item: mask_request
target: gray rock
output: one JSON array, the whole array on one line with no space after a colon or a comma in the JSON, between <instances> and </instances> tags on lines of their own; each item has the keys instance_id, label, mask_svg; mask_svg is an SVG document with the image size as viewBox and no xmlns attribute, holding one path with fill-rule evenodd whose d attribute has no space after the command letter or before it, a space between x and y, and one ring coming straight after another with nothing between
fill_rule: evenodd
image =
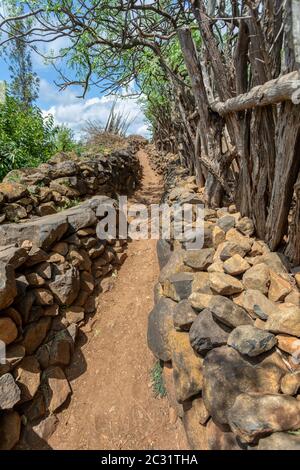
<instances>
[{"instance_id":1,"label":"gray rock","mask_svg":"<svg viewBox=\"0 0 300 470\"><path fill-rule=\"evenodd\" d=\"M246 355L253 357L257 356L270 350L277 344L277 340L274 335L266 331L262 330L250 325L244 325L238 327L230 333L228 340L228 345L232 347L241 353L241 354Z\"/></svg>"},{"instance_id":2,"label":"gray rock","mask_svg":"<svg viewBox=\"0 0 300 470\"><path fill-rule=\"evenodd\" d=\"M13 267L2 262L0 262L0 310L4 309L11 305L13 301L17 294L17 291L15 277L15 273Z\"/></svg>"},{"instance_id":3,"label":"gray rock","mask_svg":"<svg viewBox=\"0 0 300 470\"><path fill-rule=\"evenodd\" d=\"M200 271L206 271L209 266L213 263L213 259L215 252L216 251L212 248L203 248L205 249L191 251L187 251L185 254L184 259L184 263L195 270Z\"/></svg>"},{"instance_id":4,"label":"gray rock","mask_svg":"<svg viewBox=\"0 0 300 470\"><path fill-rule=\"evenodd\" d=\"M252 220L247 217L244 217L237 222L236 227L238 230L246 236L250 236L251 237L254 233L255 232L254 225L252 221Z\"/></svg>"},{"instance_id":5,"label":"gray rock","mask_svg":"<svg viewBox=\"0 0 300 470\"><path fill-rule=\"evenodd\" d=\"M0 247L0 262L4 263L5 264L9 264L15 269L19 268L22 264L23 265L27 258L27 252L24 248L16 247L13 244L12 246Z\"/></svg>"},{"instance_id":6,"label":"gray rock","mask_svg":"<svg viewBox=\"0 0 300 470\"><path fill-rule=\"evenodd\" d=\"M48 216L27 222L16 224L5 224L0 226L0 239L5 239L7 244L12 244L16 243L20 245L23 241L28 240L33 241L33 245L47 250L52 244L60 239L64 235L68 228L67 218L61 213Z\"/></svg>"},{"instance_id":7,"label":"gray rock","mask_svg":"<svg viewBox=\"0 0 300 470\"><path fill-rule=\"evenodd\" d=\"M284 371L275 365L271 367L267 365L254 365L235 350L227 346L223 346L209 352L204 360L203 369L203 390L202 394L205 406L216 423L223 424L228 424L228 413L235 401L236 397L240 394L245 392L262 393L279 393L279 384Z\"/></svg>"},{"instance_id":8,"label":"gray rock","mask_svg":"<svg viewBox=\"0 0 300 470\"><path fill-rule=\"evenodd\" d=\"M150 349L157 358L166 362L171 359L171 351L169 341L169 334L174 328L173 319L176 303L169 299L162 297L155 306L149 315L148 322L148 330L147 335L148 345Z\"/></svg>"},{"instance_id":9,"label":"gray rock","mask_svg":"<svg viewBox=\"0 0 300 470\"><path fill-rule=\"evenodd\" d=\"M170 257L172 253L170 245L166 240L160 239L157 243L156 247L157 251L157 255L159 263L160 271L167 264Z\"/></svg>"},{"instance_id":10,"label":"gray rock","mask_svg":"<svg viewBox=\"0 0 300 470\"><path fill-rule=\"evenodd\" d=\"M92 226L97 224L98 221L94 212L92 209L82 207L81 205L77 207L73 208L63 212L67 216L68 224L69 222L69 227L67 235L71 235L71 234L76 232L81 229Z\"/></svg>"},{"instance_id":11,"label":"gray rock","mask_svg":"<svg viewBox=\"0 0 300 470\"><path fill-rule=\"evenodd\" d=\"M164 295L171 298L176 301L187 299L191 295L192 291L192 285L194 278L193 274L189 273L181 272L172 275L164 282L163 287Z\"/></svg>"},{"instance_id":12,"label":"gray rock","mask_svg":"<svg viewBox=\"0 0 300 470\"><path fill-rule=\"evenodd\" d=\"M189 331L190 328L193 323L197 317L197 315L195 311L188 300L183 300L176 305L173 319L175 328L177 328L184 331Z\"/></svg>"},{"instance_id":13,"label":"gray rock","mask_svg":"<svg viewBox=\"0 0 300 470\"><path fill-rule=\"evenodd\" d=\"M41 439L45 441L47 441L52 435L54 433L59 422L58 418L54 415L50 415L41 421L36 425L32 427L33 432Z\"/></svg>"},{"instance_id":14,"label":"gray rock","mask_svg":"<svg viewBox=\"0 0 300 470\"><path fill-rule=\"evenodd\" d=\"M50 170L51 178L55 179L60 178L66 176L71 176L76 175L78 171L78 167L76 163L72 161L66 161L62 162L59 162L52 166Z\"/></svg>"},{"instance_id":15,"label":"gray rock","mask_svg":"<svg viewBox=\"0 0 300 470\"><path fill-rule=\"evenodd\" d=\"M217 225L226 233L232 228L234 228L236 224L236 218L230 215L225 215L218 220Z\"/></svg>"},{"instance_id":16,"label":"gray rock","mask_svg":"<svg viewBox=\"0 0 300 470\"><path fill-rule=\"evenodd\" d=\"M0 410L12 409L14 405L20 401L21 393L20 389L16 384L13 377L10 373L6 373L0 377Z\"/></svg>"},{"instance_id":17,"label":"gray rock","mask_svg":"<svg viewBox=\"0 0 300 470\"><path fill-rule=\"evenodd\" d=\"M215 320L210 310L207 309L202 311L194 322L190 330L189 337L190 335L190 341L193 348L199 355L205 356L207 352L216 347L226 344L228 339L229 331L227 327L220 324Z\"/></svg>"},{"instance_id":18,"label":"gray rock","mask_svg":"<svg viewBox=\"0 0 300 470\"><path fill-rule=\"evenodd\" d=\"M222 244L222 248L220 252L220 259L223 261L229 260L231 258L236 255L240 255L243 258L246 254L246 248L238 243L231 241L227 241ZM251 248L249 245L249 249Z\"/></svg>"},{"instance_id":19,"label":"gray rock","mask_svg":"<svg viewBox=\"0 0 300 470\"><path fill-rule=\"evenodd\" d=\"M283 395L257 394L244 393L238 396L228 414L229 424L231 428L242 440L250 443L255 442L262 437L274 432L293 430L298 430L300 427L300 402L292 397Z\"/></svg>"},{"instance_id":20,"label":"gray rock","mask_svg":"<svg viewBox=\"0 0 300 470\"><path fill-rule=\"evenodd\" d=\"M49 283L49 287L56 299L61 305L65 305L69 306L74 302L79 293L80 281L79 271L74 267L72 267L63 274L57 275L54 280Z\"/></svg>"},{"instance_id":21,"label":"gray rock","mask_svg":"<svg viewBox=\"0 0 300 470\"><path fill-rule=\"evenodd\" d=\"M213 296L210 301L208 308L219 321L230 327L234 328L241 325L251 325L253 322L249 315L244 309L227 298L222 296Z\"/></svg>"},{"instance_id":22,"label":"gray rock","mask_svg":"<svg viewBox=\"0 0 300 470\"><path fill-rule=\"evenodd\" d=\"M294 435L291 433L281 432L277 432L269 436L260 440L258 446L258 450L267 451L282 450L286 451L291 450L300 450L300 435Z\"/></svg>"}]
</instances>

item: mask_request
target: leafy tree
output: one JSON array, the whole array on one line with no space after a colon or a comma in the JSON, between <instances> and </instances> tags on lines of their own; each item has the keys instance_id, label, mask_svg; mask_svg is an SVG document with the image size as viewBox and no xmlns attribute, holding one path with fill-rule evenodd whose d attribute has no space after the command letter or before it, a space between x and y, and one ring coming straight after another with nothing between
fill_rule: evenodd
<instances>
[{"instance_id":1,"label":"leafy tree","mask_svg":"<svg viewBox=\"0 0 300 470\"><path fill-rule=\"evenodd\" d=\"M74 136L74 132L70 128L65 125L60 125L62 126L57 126L54 130L54 142L55 150L58 152L64 152L71 151L77 149L78 145L79 144L76 144Z\"/></svg>"},{"instance_id":2,"label":"leafy tree","mask_svg":"<svg viewBox=\"0 0 300 470\"><path fill-rule=\"evenodd\" d=\"M38 107L34 106L24 109L23 104L11 96L7 96L4 104L0 104L0 180L11 170L23 167L32 167L46 161L55 152L55 130L52 116L44 117Z\"/></svg>"},{"instance_id":3,"label":"leafy tree","mask_svg":"<svg viewBox=\"0 0 300 470\"><path fill-rule=\"evenodd\" d=\"M12 37L5 52L7 61L9 64L9 68L11 81L9 87L11 95L13 96L22 103L24 108L27 109L31 106L38 97L39 89L39 78L32 68L31 50L23 38L25 35L27 41L29 40L32 21L29 19L22 21L19 19L10 22L7 33L8 37ZM24 10L23 6L14 7L8 6L8 12L12 15L20 15L24 14Z\"/></svg>"}]
</instances>

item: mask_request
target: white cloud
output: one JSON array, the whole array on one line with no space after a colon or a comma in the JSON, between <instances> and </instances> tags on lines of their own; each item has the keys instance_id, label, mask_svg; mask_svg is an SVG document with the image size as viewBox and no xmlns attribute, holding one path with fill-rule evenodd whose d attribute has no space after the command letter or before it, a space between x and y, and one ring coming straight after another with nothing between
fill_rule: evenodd
<instances>
[{"instance_id":1,"label":"white cloud","mask_svg":"<svg viewBox=\"0 0 300 470\"><path fill-rule=\"evenodd\" d=\"M46 80L42 79L40 85L40 95L44 101L49 103L49 107L44 107L43 111L44 115L51 113L54 117L55 123L68 125L74 131L76 136L80 137L81 132L87 120L97 120L104 124L107 120L111 107L116 98L110 96L94 97L87 99L79 99L70 89L60 92ZM120 111L129 116L129 120L134 120L130 126L128 132L130 134L138 134L148 136L149 134L143 113L141 107L136 98L122 98L117 102L116 111Z\"/></svg>"}]
</instances>

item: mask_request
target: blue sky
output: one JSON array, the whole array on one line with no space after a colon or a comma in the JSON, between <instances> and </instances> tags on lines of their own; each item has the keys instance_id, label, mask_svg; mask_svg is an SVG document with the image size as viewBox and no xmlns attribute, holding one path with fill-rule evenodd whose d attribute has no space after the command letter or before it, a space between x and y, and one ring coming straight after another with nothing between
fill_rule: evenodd
<instances>
[{"instance_id":1,"label":"blue sky","mask_svg":"<svg viewBox=\"0 0 300 470\"><path fill-rule=\"evenodd\" d=\"M54 117L56 124L65 124L71 127L77 137L80 137L81 130L84 125L86 120L97 120L105 123L109 113L111 106L115 99L113 96L101 96L99 89L95 88L90 90L85 99L76 98L80 93L79 88L68 88L64 91L59 91L53 81L58 81L58 74L51 65L45 65L43 58L33 52L32 58L33 68L40 78L40 93L37 103L45 115L51 113ZM131 98L124 98L118 101L117 108L129 113L131 118L136 118L127 132L137 134L148 136L147 125L145 121L143 113L137 99ZM8 70L8 65L0 55L0 81L3 80L9 81L10 74ZM64 44L56 43L48 47L57 50Z\"/></svg>"}]
</instances>

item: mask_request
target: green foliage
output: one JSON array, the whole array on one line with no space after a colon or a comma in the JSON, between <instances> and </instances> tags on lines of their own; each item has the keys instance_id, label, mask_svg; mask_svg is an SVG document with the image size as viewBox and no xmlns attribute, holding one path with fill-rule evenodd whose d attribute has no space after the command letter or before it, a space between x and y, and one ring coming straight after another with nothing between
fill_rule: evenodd
<instances>
[{"instance_id":1,"label":"green foliage","mask_svg":"<svg viewBox=\"0 0 300 470\"><path fill-rule=\"evenodd\" d=\"M166 396L166 389L164 384L163 377L162 372L163 374L163 369L160 363L160 361L157 361L153 367L151 371L152 384L153 390L155 397L162 397Z\"/></svg>"},{"instance_id":2,"label":"green foliage","mask_svg":"<svg viewBox=\"0 0 300 470\"><path fill-rule=\"evenodd\" d=\"M54 128L53 117L51 116L44 118L39 108L34 106L27 109L17 100L11 96L7 96L4 104L0 104L0 179L2 179L9 171L23 167L32 167L46 161L53 154L55 149L53 137Z\"/></svg>"},{"instance_id":3,"label":"green foliage","mask_svg":"<svg viewBox=\"0 0 300 470\"><path fill-rule=\"evenodd\" d=\"M60 125L62 126L57 126L55 129L55 136L54 140L55 150L58 152L66 152L74 150L77 150L78 146L79 145L75 142L74 135L73 131L65 125Z\"/></svg>"}]
</instances>

